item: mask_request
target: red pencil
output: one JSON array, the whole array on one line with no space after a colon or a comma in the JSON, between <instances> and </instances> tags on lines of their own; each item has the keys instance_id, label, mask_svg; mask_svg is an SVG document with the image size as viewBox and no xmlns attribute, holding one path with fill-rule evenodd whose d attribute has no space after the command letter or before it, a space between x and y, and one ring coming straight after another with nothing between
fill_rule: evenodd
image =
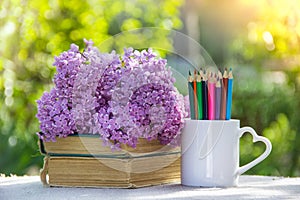
<instances>
[{"instance_id":1,"label":"red pencil","mask_svg":"<svg viewBox=\"0 0 300 200\"><path fill-rule=\"evenodd\" d=\"M194 70L194 78L193 82L194 96L194 105L195 115L195 119L198 119L198 107L197 92L197 85L196 80L197 76L197 72L198 71Z\"/></svg>"}]
</instances>

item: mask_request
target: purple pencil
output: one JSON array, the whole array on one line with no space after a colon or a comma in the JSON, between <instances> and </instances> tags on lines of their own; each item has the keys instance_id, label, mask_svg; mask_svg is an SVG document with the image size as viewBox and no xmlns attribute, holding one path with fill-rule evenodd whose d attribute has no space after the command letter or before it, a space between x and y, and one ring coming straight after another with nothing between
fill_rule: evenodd
<instances>
[{"instance_id":1,"label":"purple pencil","mask_svg":"<svg viewBox=\"0 0 300 200\"><path fill-rule=\"evenodd\" d=\"M215 109L215 114L216 114L215 118L216 120L220 120L221 108L221 89L222 91L220 80L218 77L217 79L215 91L216 95L215 93L216 100L215 105L216 106Z\"/></svg>"}]
</instances>

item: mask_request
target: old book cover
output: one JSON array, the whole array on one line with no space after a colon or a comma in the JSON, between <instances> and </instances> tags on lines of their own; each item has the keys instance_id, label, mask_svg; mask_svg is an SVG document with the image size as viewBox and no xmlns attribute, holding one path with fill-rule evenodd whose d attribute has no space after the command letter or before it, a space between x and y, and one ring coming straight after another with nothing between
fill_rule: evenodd
<instances>
[{"instance_id":1,"label":"old book cover","mask_svg":"<svg viewBox=\"0 0 300 200\"><path fill-rule=\"evenodd\" d=\"M57 138L57 142L45 142L40 141L40 149L42 153L46 155L44 167L41 178L45 184L46 182L51 186L84 187L106 187L133 188L169 183L180 182L180 148L161 145L158 141L148 141L144 139L140 139L136 149L131 148L124 145L120 151L113 151L108 147L103 146L101 141L97 136L91 135L76 135L65 138ZM46 180L47 173L49 178L48 182Z\"/></svg>"},{"instance_id":2,"label":"old book cover","mask_svg":"<svg viewBox=\"0 0 300 200\"><path fill-rule=\"evenodd\" d=\"M127 159L95 158L87 157L50 157L48 163L48 167L49 185L54 186L81 187L106 187L129 188L135 188L169 183L180 182L180 160L174 156L164 156L154 159L154 160L150 157L145 158ZM160 162L169 163L166 165L160 165ZM135 171L134 167L139 169ZM145 169L144 173L142 169Z\"/></svg>"},{"instance_id":3,"label":"old book cover","mask_svg":"<svg viewBox=\"0 0 300 200\"><path fill-rule=\"evenodd\" d=\"M102 142L97 135L87 134L74 134L76 135L71 135L65 138L57 138L57 142L44 142L40 140L39 144L41 153L52 156L57 155L61 156L65 155L67 156L98 157L112 157L126 157L135 156L135 157L140 155L145 156L147 154L176 153L180 152L180 147L173 147L168 145L164 145L160 144L158 140L149 141L145 139L139 139L138 143L136 148L132 148L126 145L122 145L122 149L117 151L113 151L108 147L103 145Z\"/></svg>"}]
</instances>

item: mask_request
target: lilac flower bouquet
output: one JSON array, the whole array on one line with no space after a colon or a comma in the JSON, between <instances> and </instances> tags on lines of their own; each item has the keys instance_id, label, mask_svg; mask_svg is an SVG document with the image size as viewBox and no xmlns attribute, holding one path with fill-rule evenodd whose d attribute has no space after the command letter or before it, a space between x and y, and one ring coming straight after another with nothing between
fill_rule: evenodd
<instances>
[{"instance_id":1,"label":"lilac flower bouquet","mask_svg":"<svg viewBox=\"0 0 300 200\"><path fill-rule=\"evenodd\" d=\"M71 134L98 134L104 143L114 149L119 149L123 143L135 148L139 138L144 138L150 141L155 139L159 140L161 144L168 145L179 145L180 132L183 127L184 119L187 114L184 107L184 101L183 97L174 86L175 81L165 59L159 58L151 49L140 51L129 48L125 50L123 55L118 55L113 51L110 53L103 53L93 46L92 41L85 40L86 46L83 52L80 52L78 46L72 44L69 50L60 54L55 60L54 65L58 69L54 79L54 86L50 92L45 92L39 100L37 100L38 108L37 118L40 120L40 131L37 135L44 141L55 141L55 137L66 137Z\"/></svg>"}]
</instances>

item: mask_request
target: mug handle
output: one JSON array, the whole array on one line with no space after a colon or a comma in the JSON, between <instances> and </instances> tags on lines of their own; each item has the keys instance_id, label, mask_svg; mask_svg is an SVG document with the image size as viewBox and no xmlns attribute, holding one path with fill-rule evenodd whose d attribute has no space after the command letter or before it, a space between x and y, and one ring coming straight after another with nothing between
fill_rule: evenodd
<instances>
[{"instance_id":1,"label":"mug handle","mask_svg":"<svg viewBox=\"0 0 300 200\"><path fill-rule=\"evenodd\" d=\"M253 137L253 141L254 143L259 141L263 142L266 146L266 148L263 154L262 154L254 160L247 164L238 168L237 174L240 175L244 173L262 161L270 154L272 149L272 145L270 141L265 137L259 136L253 128L249 127L244 127L239 129L239 138L241 138L242 137L244 133L249 132Z\"/></svg>"}]
</instances>

